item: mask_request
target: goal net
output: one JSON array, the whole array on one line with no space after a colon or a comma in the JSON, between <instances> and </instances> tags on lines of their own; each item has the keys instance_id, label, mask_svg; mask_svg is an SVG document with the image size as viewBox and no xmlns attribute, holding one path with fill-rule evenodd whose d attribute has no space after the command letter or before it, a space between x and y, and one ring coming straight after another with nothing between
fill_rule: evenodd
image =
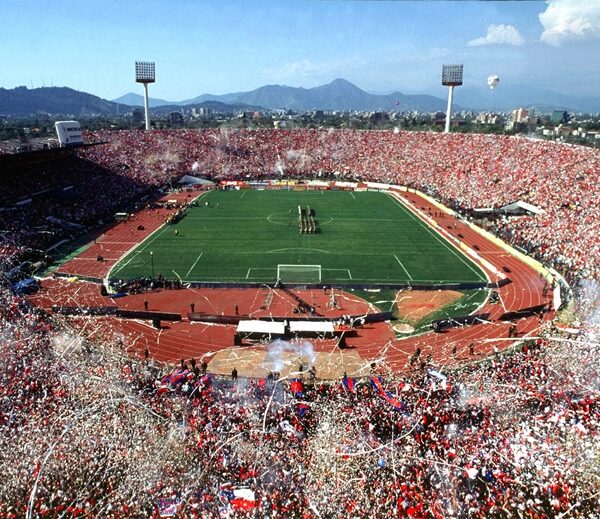
<instances>
[{"instance_id":1,"label":"goal net","mask_svg":"<svg viewBox=\"0 0 600 519\"><path fill-rule=\"evenodd\" d=\"M282 283L299 283L304 284L317 283L321 283L321 265L281 264L277 265L277 279Z\"/></svg>"}]
</instances>

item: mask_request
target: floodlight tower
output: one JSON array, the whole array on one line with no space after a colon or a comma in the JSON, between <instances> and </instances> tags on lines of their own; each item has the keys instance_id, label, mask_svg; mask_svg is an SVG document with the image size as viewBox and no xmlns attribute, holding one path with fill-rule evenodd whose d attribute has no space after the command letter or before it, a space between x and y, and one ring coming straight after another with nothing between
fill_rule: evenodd
<instances>
[{"instance_id":1,"label":"floodlight tower","mask_svg":"<svg viewBox=\"0 0 600 519\"><path fill-rule=\"evenodd\" d=\"M150 130L149 108L148 95L148 83L155 83L155 62L136 61L135 65L136 71L136 82L143 83L145 92L144 96L145 126L146 130Z\"/></svg>"},{"instance_id":2,"label":"floodlight tower","mask_svg":"<svg viewBox=\"0 0 600 519\"><path fill-rule=\"evenodd\" d=\"M448 101L445 125L445 133L449 133L450 129L451 112L452 108L453 92L455 86L461 86L463 83L463 64L459 65L443 65L442 76L442 85L449 87Z\"/></svg>"}]
</instances>

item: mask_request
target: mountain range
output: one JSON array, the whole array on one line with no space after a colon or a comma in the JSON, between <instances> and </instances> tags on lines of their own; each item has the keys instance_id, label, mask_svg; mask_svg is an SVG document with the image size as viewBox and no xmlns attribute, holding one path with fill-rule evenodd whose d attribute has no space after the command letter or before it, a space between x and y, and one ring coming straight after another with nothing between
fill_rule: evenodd
<instances>
[{"instance_id":1,"label":"mountain range","mask_svg":"<svg viewBox=\"0 0 600 519\"><path fill-rule=\"evenodd\" d=\"M131 113L136 103L131 104L120 102L108 101L88 93L82 92L66 87L46 87L30 89L22 86L12 89L6 89L0 88L0 114L7 116L27 117L37 113L75 117L107 116ZM205 101L186 106L189 108L208 108L214 111L221 112L254 111L263 109L259 107L236 103L225 103L218 101ZM156 107L153 112L166 113L173 111L173 106L169 104Z\"/></svg>"},{"instance_id":2,"label":"mountain range","mask_svg":"<svg viewBox=\"0 0 600 519\"><path fill-rule=\"evenodd\" d=\"M430 95L413 95L396 92L388 94L377 94L369 93L343 79L336 79L331 83L313 88L297 88L281 85L267 85L248 92L239 92L220 95L204 94L194 98L176 102L149 98L150 107L163 106L183 106L193 103L215 100L227 103L235 102L273 109L281 109L285 108L300 111L319 109L325 110L404 111L446 111L446 100ZM485 84L474 86L462 86L455 89L454 110L468 109L478 111L509 111L519 107L533 108L542 113L548 113L554 110L565 110L573 112L600 112L600 98L586 98L562 94L529 85L501 83L493 92ZM131 92L113 101L136 106L143 106L143 96Z\"/></svg>"},{"instance_id":3,"label":"mountain range","mask_svg":"<svg viewBox=\"0 0 600 519\"><path fill-rule=\"evenodd\" d=\"M11 89L0 88L0 114L15 116L28 116L37 112L49 113L55 115L69 114L77 116L104 115L117 114L119 109L117 104L87 93L78 91L65 87L47 87L31 89L22 86ZM120 113L124 113L130 107L123 107Z\"/></svg>"},{"instance_id":4,"label":"mountain range","mask_svg":"<svg viewBox=\"0 0 600 519\"><path fill-rule=\"evenodd\" d=\"M235 103L261 107L269 109L287 109L296 111L329 110L350 111L354 110L367 111L440 111L446 109L446 101L429 95L408 95L397 92L385 95L371 94L344 79L335 79L331 83L313 88L291 87L283 85L267 85L248 92L241 92L219 95L203 94L194 98L178 102L171 102L160 99L149 99L150 107L173 105L183 106L210 101L217 101L229 104ZM138 106L143 106L143 97L131 92L113 101Z\"/></svg>"},{"instance_id":5,"label":"mountain range","mask_svg":"<svg viewBox=\"0 0 600 519\"><path fill-rule=\"evenodd\" d=\"M251 91L219 95L203 94L194 98L177 102L150 98L150 105L155 113L166 113L183 108L206 108L222 112L251 111L266 109L290 109L296 111L325 110L354 111L446 111L446 100L429 95L412 95L395 92L388 94L372 94L343 79L337 79L328 84L312 88L291 87L283 85L266 85ZM129 93L111 101L66 87L48 87L29 89L23 86L12 89L0 88L0 114L14 116L28 116L37 112L78 117L101 115L113 115L129 113L133 106L143 106L143 96ZM600 112L600 98L580 98L532 87L516 85L502 85L493 91L481 86L464 86L456 88L454 110L468 109L484 111L489 110L510 110L517 107L536 108L538 112L546 113L556 110Z\"/></svg>"}]
</instances>

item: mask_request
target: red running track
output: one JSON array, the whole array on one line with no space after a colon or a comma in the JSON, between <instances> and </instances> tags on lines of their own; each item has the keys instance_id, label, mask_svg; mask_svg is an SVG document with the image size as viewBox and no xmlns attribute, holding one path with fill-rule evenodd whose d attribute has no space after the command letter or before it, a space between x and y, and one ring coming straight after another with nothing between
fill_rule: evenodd
<instances>
[{"instance_id":1,"label":"red running track","mask_svg":"<svg viewBox=\"0 0 600 519\"><path fill-rule=\"evenodd\" d=\"M429 209L434 220L454 236L462 235L461 241L470 246L477 246L480 255L501 271L504 266L511 270L508 276L512 282L498 289L502 304L486 304L479 313L490 313L490 323L465 326L452 329L442 333L429 333L421 336L393 342L387 353L387 362L396 370L404 370L408 368L407 359L420 347L423 356L431 355L437 365L462 363L475 360L469 353L469 346L473 343L476 358L490 354L496 349L502 350L513 344L513 340L506 340L511 323L496 321L502 314L552 302L552 291L548 290L546 297L543 296L546 281L540 277L539 273L503 248L487 240L468 225L450 215L441 212L417 193L402 193L403 198L414 206L429 214ZM543 320L536 316L520 319L516 322L519 338L533 334L543 325L542 321L553 318L553 313L546 313ZM374 356L377 352L377 348L371 347L370 355ZM455 344L457 349L456 355L452 355L452 348Z\"/></svg>"},{"instance_id":2,"label":"red running track","mask_svg":"<svg viewBox=\"0 0 600 519\"><path fill-rule=\"evenodd\" d=\"M128 252L160 228L168 215L174 213L177 209L157 208L159 209L143 209L124 222L118 223L109 229L83 252L57 269L56 273L58 274L100 279L104 279L115 264ZM202 191L187 190L166 195L158 201L176 200L180 204L192 200L202 193ZM103 261L98 261L98 257L102 257ZM140 225L144 229L139 229Z\"/></svg>"},{"instance_id":3,"label":"red running track","mask_svg":"<svg viewBox=\"0 0 600 519\"><path fill-rule=\"evenodd\" d=\"M348 345L355 348L365 361L385 358L385 362L396 371L412 370L409 359L419 347L423 358L430 355L437 366L462 364L486 356L496 349L503 350L524 337L533 335L553 314L523 318L517 320L518 338L507 340L510 324L496 320L506 311L515 311L551 302L552 291L543 297L546 281L533 269L498 245L487 240L469 226L450 215L441 212L427 200L414 193L401 193L404 200L432 217L449 232L471 247L476 246L480 255L498 269L509 268L510 283L498 289L501 303L487 303L479 312L491 314L488 323L458 327L439 333L430 333L398 340L388 323L378 323L356 330L356 335L348 338ZM98 285L93 283L70 283L66 280L48 279L42 282L42 290L30 299L40 307L49 308L54 304L77 304L83 306L114 306L140 310L144 308L144 300L148 301L150 310L173 311L186 316L193 301L196 312L233 315L236 303L240 314L250 316L287 315L296 318L292 313L295 303L292 297L280 290L266 289L199 289L161 290L114 300L100 295ZM157 330L145 322L113 318L83 318L72 319L78 324L87 323L86 329L98 337L116 333L124 337L123 342L139 355L147 348L152 356L162 361L176 362L181 358L207 358L216 351L233 346L234 326L183 321L169 324ZM80 256L62 266L59 272L75 275L103 278L122 255L161 226L169 210L143 210L132 219L112 228ZM314 306L318 313L331 317L373 311L367 303L347 293L338 293L339 308L334 310L326 307L330 296L321 290L309 290L298 294ZM314 341L317 352L335 350L335 341ZM164 198L183 200L197 196L198 192L192 193L184 192ZM96 255L103 255L106 261L96 262ZM136 229L140 224L146 228L143 232ZM474 348L474 356L469 353L471 343ZM455 344L457 352L452 353Z\"/></svg>"}]
</instances>

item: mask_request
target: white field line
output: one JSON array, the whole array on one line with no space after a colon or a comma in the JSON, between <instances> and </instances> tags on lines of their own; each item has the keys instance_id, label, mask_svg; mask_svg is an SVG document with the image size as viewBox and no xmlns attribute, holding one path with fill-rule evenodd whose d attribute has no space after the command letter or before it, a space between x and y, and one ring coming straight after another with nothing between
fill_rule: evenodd
<instances>
[{"instance_id":1,"label":"white field line","mask_svg":"<svg viewBox=\"0 0 600 519\"><path fill-rule=\"evenodd\" d=\"M244 251L240 253L260 254L260 253L264 254L268 254L293 251L300 252L305 252L310 253L314 251L325 254L331 254L331 252L326 250L309 248L294 247L292 248L285 248L277 249L266 251L259 252L253 251ZM345 251L344 254L348 254Z\"/></svg>"},{"instance_id":2,"label":"white field line","mask_svg":"<svg viewBox=\"0 0 600 519\"><path fill-rule=\"evenodd\" d=\"M136 258L157 238L164 233L167 228L167 224L166 223L157 228L156 230L143 240L135 245L120 258L115 264L115 266L123 259L129 254L139 247L139 250L121 266L118 270L123 270L132 260ZM109 272L106 278L110 278L110 275L114 269L114 265ZM146 244L142 248L142 245L151 237L153 238Z\"/></svg>"},{"instance_id":3,"label":"white field line","mask_svg":"<svg viewBox=\"0 0 600 519\"><path fill-rule=\"evenodd\" d=\"M203 252L201 252L199 256L198 256L196 260L186 274L186 278L194 268L202 256L203 254Z\"/></svg>"},{"instance_id":4,"label":"white field line","mask_svg":"<svg viewBox=\"0 0 600 519\"><path fill-rule=\"evenodd\" d=\"M389 195L400 207L407 208L410 212L412 214L416 215L416 220L435 238L441 243L464 264L480 279L480 273L475 270L465 258L461 252L457 251L453 244L442 238L438 233L433 231L430 227L408 204L400 201L395 196ZM488 283L490 281L485 270L482 270L487 279Z\"/></svg>"},{"instance_id":5,"label":"white field line","mask_svg":"<svg viewBox=\"0 0 600 519\"><path fill-rule=\"evenodd\" d=\"M140 249L136 255L137 256L142 250L141 246L148 240L152 237L155 237L148 243L152 243L158 236L159 230L161 233L165 231L169 224L165 223L158 227L155 231L148 235L145 239L140 242L136 242L131 248L124 253L108 272L106 276L106 280L110 279L111 273L115 268L123 259L137 248L140 247ZM209 193L208 191L205 191L193 200L198 200L203 196ZM123 266L118 269L122 270Z\"/></svg>"},{"instance_id":6,"label":"white field line","mask_svg":"<svg viewBox=\"0 0 600 519\"><path fill-rule=\"evenodd\" d=\"M343 272L347 273L347 277L337 278L332 278L330 279L342 281L353 280L350 269L338 268L323 268L322 271L325 272L335 272L333 271ZM274 268L266 267L255 267L249 268L246 275L246 279L256 279L252 276L251 278L251 272L255 270L270 271L275 270Z\"/></svg>"},{"instance_id":7,"label":"white field line","mask_svg":"<svg viewBox=\"0 0 600 519\"><path fill-rule=\"evenodd\" d=\"M351 191L349 191L350 194L355 201L356 199L356 198L353 192Z\"/></svg>"},{"instance_id":8,"label":"white field line","mask_svg":"<svg viewBox=\"0 0 600 519\"><path fill-rule=\"evenodd\" d=\"M250 267L246 273L246 279L256 279L253 275L251 278L250 273L254 270L267 270L271 272L275 272L275 275L277 275L277 269L274 267ZM261 279L263 278L258 278Z\"/></svg>"},{"instance_id":9,"label":"white field line","mask_svg":"<svg viewBox=\"0 0 600 519\"><path fill-rule=\"evenodd\" d=\"M219 220L248 221L252 220L261 221L266 219L270 223L280 225L284 225L283 220L288 221L290 214L274 213L267 216L260 216L256 217L246 216L242 217L236 216L210 216L210 220ZM333 221L340 222L396 222L394 223L413 221L412 219L373 218L346 218L337 216L335 217L327 217L331 219L321 223L329 224ZM190 215L189 218L193 220L196 219L202 219L203 215ZM281 219L281 221L271 221L270 218Z\"/></svg>"},{"instance_id":10,"label":"white field line","mask_svg":"<svg viewBox=\"0 0 600 519\"><path fill-rule=\"evenodd\" d=\"M396 254L393 254L395 258L401 267L407 275L412 282L413 278L406 268L404 266Z\"/></svg>"},{"instance_id":11,"label":"white field line","mask_svg":"<svg viewBox=\"0 0 600 519\"><path fill-rule=\"evenodd\" d=\"M347 279L351 280L353 280L350 269L338 268L322 268L323 273L324 272L332 272L337 271L342 272L346 272L348 275ZM345 279L347 278L331 278L334 279Z\"/></svg>"},{"instance_id":12,"label":"white field line","mask_svg":"<svg viewBox=\"0 0 600 519\"><path fill-rule=\"evenodd\" d=\"M473 281L462 280L450 282L443 282L439 280L423 279L413 279L412 284L440 285L440 287L449 286L453 286L458 283L473 283ZM373 278L369 277L368 279L354 278L351 280L359 283L370 284L375 283L390 284L390 278ZM235 282L239 281L239 277L232 277L231 275L223 276L211 276L210 282ZM271 269L265 268L252 268L249 270L271 270L275 272L275 268ZM400 282L392 284L396 285L408 285L408 282ZM248 280L261 279L265 278L250 276ZM347 273L344 278L334 278L336 279L348 281ZM348 269L334 269L346 272ZM271 279L275 279L274 275ZM204 280L208 282L210 280Z\"/></svg>"}]
</instances>

